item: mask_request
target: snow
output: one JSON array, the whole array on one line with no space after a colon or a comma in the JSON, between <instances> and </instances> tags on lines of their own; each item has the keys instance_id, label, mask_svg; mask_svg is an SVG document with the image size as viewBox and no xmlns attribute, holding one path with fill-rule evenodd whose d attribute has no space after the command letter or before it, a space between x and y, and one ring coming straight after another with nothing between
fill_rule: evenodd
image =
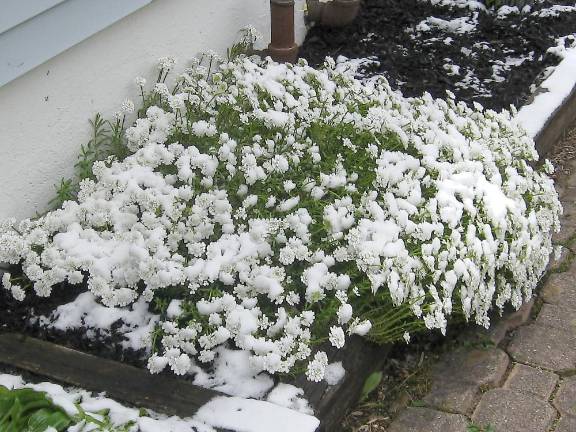
<instances>
[{"instance_id":1,"label":"snow","mask_svg":"<svg viewBox=\"0 0 576 432\"><path fill-rule=\"evenodd\" d=\"M415 30L419 32L427 32L433 29L438 29L446 32L460 34L472 32L475 30L478 23L478 14L474 13L471 17L466 16L452 19L453 20L446 20L435 17L429 17L417 24Z\"/></svg>"},{"instance_id":2,"label":"snow","mask_svg":"<svg viewBox=\"0 0 576 432\"><path fill-rule=\"evenodd\" d=\"M543 128L548 120L561 105L570 94L576 84L576 47L559 49L553 47L552 52L561 53L563 59L553 72L540 86L544 91L536 95L532 103L524 106L518 112L518 120L531 137L536 137ZM559 46L563 46L564 37L559 42Z\"/></svg>"},{"instance_id":3,"label":"snow","mask_svg":"<svg viewBox=\"0 0 576 432\"><path fill-rule=\"evenodd\" d=\"M430 3L435 6L437 5L442 6L453 8L461 8L459 9L467 8L473 10L485 10L486 6L480 1L476 0L419 0L422 2L426 2Z\"/></svg>"},{"instance_id":4,"label":"snow","mask_svg":"<svg viewBox=\"0 0 576 432\"><path fill-rule=\"evenodd\" d=\"M336 362L328 365L326 369L325 376L325 381L330 385L335 385L339 383L344 377L346 372L341 362Z\"/></svg>"},{"instance_id":5,"label":"snow","mask_svg":"<svg viewBox=\"0 0 576 432\"><path fill-rule=\"evenodd\" d=\"M269 402L246 399L235 397L217 397L202 407L194 416L194 420L209 424L214 427L229 429L239 432L315 432L320 423L317 418L275 405Z\"/></svg>"},{"instance_id":6,"label":"snow","mask_svg":"<svg viewBox=\"0 0 576 432\"><path fill-rule=\"evenodd\" d=\"M308 401L303 397L304 393L302 389L291 384L279 383L268 395L266 399L267 401L283 407L292 409L305 414L313 414L313 410L309 405Z\"/></svg>"},{"instance_id":7,"label":"snow","mask_svg":"<svg viewBox=\"0 0 576 432\"><path fill-rule=\"evenodd\" d=\"M554 5L549 8L545 8L538 11L532 13L532 15L542 18L554 18L559 16L562 14L574 12L576 11L576 6L560 5Z\"/></svg>"},{"instance_id":8,"label":"snow","mask_svg":"<svg viewBox=\"0 0 576 432\"><path fill-rule=\"evenodd\" d=\"M261 398L273 388L274 382L269 375L253 368L250 363L250 354L246 351L225 349L224 347L220 347L216 350L217 354L214 363L214 368L213 372L209 373L197 367L193 383L203 387L210 388L231 395L243 397Z\"/></svg>"},{"instance_id":9,"label":"snow","mask_svg":"<svg viewBox=\"0 0 576 432\"><path fill-rule=\"evenodd\" d=\"M512 14L519 14L520 12L519 8L516 6L511 6L505 5L501 7L500 7L497 12L497 18L499 19L503 19Z\"/></svg>"},{"instance_id":10,"label":"snow","mask_svg":"<svg viewBox=\"0 0 576 432\"><path fill-rule=\"evenodd\" d=\"M148 312L148 305L142 297L129 308L106 307L97 302L92 292L83 292L74 301L60 306L53 312L50 318L42 317L39 321L49 328L53 328L64 331L83 328L87 331L98 330L108 335L113 324L119 322L123 323L116 331L124 336L126 340L122 342L123 347L135 350L149 349L148 337L156 324L159 320L159 316Z\"/></svg>"}]
</instances>

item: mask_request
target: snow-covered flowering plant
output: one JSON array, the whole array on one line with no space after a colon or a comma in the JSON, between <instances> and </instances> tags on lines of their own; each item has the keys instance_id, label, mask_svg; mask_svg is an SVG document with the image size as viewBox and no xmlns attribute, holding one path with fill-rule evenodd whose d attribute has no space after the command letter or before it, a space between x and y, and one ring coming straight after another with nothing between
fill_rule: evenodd
<instances>
[{"instance_id":1,"label":"snow-covered flowering plant","mask_svg":"<svg viewBox=\"0 0 576 432\"><path fill-rule=\"evenodd\" d=\"M409 339L411 333L427 328L445 330L449 317L458 316L489 326L488 311L510 304L516 308L530 298L552 252L551 235L559 226L560 205L550 177L530 165L538 159L534 144L507 111L498 113L456 102L451 94L446 100L435 100L428 95L408 100L392 90L384 78L364 85L330 59L319 71L304 63L286 65L239 56L230 62L196 64L177 77L173 86L166 85L167 72L176 62L163 57L158 81L148 93L141 77L135 82L142 90L143 105L138 110L129 100L121 106L124 114L136 110L138 117L124 132L129 155L94 162L91 177L81 181L77 198L35 220L5 221L0 226L0 260L21 266L23 275L17 282L7 275L2 285L20 299L27 295L49 296L56 283L84 284L97 300L108 307L127 308L147 303L161 318L154 332L149 368L156 373L169 366L177 375L191 372L194 361L211 362L224 343L250 353L253 368L276 374L305 369L310 380L323 379L329 357L314 347L325 342L342 349L349 335L359 334L380 342Z\"/></svg>"}]
</instances>

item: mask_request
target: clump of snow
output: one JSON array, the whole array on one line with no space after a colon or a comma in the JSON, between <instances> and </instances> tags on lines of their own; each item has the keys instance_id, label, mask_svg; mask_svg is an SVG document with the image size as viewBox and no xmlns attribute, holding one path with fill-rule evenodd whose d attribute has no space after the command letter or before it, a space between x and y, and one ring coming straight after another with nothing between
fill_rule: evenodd
<instances>
[{"instance_id":1,"label":"clump of snow","mask_svg":"<svg viewBox=\"0 0 576 432\"><path fill-rule=\"evenodd\" d=\"M454 8L458 8L462 9L467 8L473 10L486 10L486 7L482 1L476 0L419 0L422 2L426 2L431 4L435 6L440 6Z\"/></svg>"},{"instance_id":2,"label":"clump of snow","mask_svg":"<svg viewBox=\"0 0 576 432\"><path fill-rule=\"evenodd\" d=\"M230 395L242 397L261 398L274 386L274 382L270 376L259 369L254 369L251 364L249 352L239 350L233 350L223 347L219 347L216 351L216 356L213 366L213 371L207 372L200 368L195 369L194 384L204 387L210 388Z\"/></svg>"},{"instance_id":3,"label":"clump of snow","mask_svg":"<svg viewBox=\"0 0 576 432\"><path fill-rule=\"evenodd\" d=\"M127 308L111 307L104 306L97 302L93 292L86 292L80 294L74 301L57 307L50 317L41 317L39 321L47 327L65 331L82 328L88 331L99 331L104 336L109 335L113 324L119 323L119 327L115 329L116 333L123 335L125 339L122 343L124 347L137 351L141 349L150 350L150 335L160 317L148 312L148 304L143 297L139 299Z\"/></svg>"},{"instance_id":4,"label":"clump of snow","mask_svg":"<svg viewBox=\"0 0 576 432\"><path fill-rule=\"evenodd\" d=\"M335 385L339 383L343 379L345 375L345 370L341 362L337 362L329 364L326 368L325 381L330 385Z\"/></svg>"},{"instance_id":5,"label":"clump of snow","mask_svg":"<svg viewBox=\"0 0 576 432\"><path fill-rule=\"evenodd\" d=\"M279 383L267 396L266 400L277 405L297 411L309 415L313 415L313 411L308 402L303 396L304 393L302 389L289 384Z\"/></svg>"},{"instance_id":6,"label":"clump of snow","mask_svg":"<svg viewBox=\"0 0 576 432\"><path fill-rule=\"evenodd\" d=\"M553 5L548 8L543 8L533 12L531 15L541 18L555 18L563 14L569 13L576 12L576 6L572 5Z\"/></svg>"},{"instance_id":7,"label":"clump of snow","mask_svg":"<svg viewBox=\"0 0 576 432\"><path fill-rule=\"evenodd\" d=\"M516 15L520 13L519 7L515 6L504 5L497 9L497 18L499 19L503 19L510 15Z\"/></svg>"},{"instance_id":8,"label":"clump of snow","mask_svg":"<svg viewBox=\"0 0 576 432\"><path fill-rule=\"evenodd\" d=\"M208 424L214 427L243 432L315 432L320 423L318 419L310 415L297 412L268 402L232 397L217 397L201 408L194 417L194 420Z\"/></svg>"},{"instance_id":9,"label":"clump of snow","mask_svg":"<svg viewBox=\"0 0 576 432\"><path fill-rule=\"evenodd\" d=\"M457 17L450 20L434 17L428 17L415 26L415 30L418 32L427 32L433 29L437 29L444 32L460 34L474 32L478 24L478 14L475 13L470 16Z\"/></svg>"}]
</instances>

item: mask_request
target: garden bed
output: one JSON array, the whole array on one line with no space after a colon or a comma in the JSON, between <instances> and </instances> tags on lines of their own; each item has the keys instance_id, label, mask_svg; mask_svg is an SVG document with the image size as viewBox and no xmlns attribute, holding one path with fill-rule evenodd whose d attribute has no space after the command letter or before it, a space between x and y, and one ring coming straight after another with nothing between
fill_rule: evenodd
<instances>
[{"instance_id":1,"label":"garden bed","mask_svg":"<svg viewBox=\"0 0 576 432\"><path fill-rule=\"evenodd\" d=\"M110 397L137 407L145 407L164 414L193 417L199 408L213 398L224 395L208 388L195 386L189 377L175 377L165 374L159 376L151 375L145 370L147 357L145 351L123 347L124 333L117 331L124 323L117 321L111 330L89 337L82 328L69 331L44 327L38 321L38 316L46 316L58 306L73 301L83 290L64 284L57 288L50 298L29 297L23 302L16 301L7 291L0 289L0 304L4 305L3 315L0 319L0 364L15 370L33 373L38 381L43 377L67 385L105 393ZM305 377L282 380L302 389L307 400L314 409L314 415L322 421L318 432L336 431L349 408L358 398L367 377L384 363L391 346L378 346L367 342L360 338L353 338L344 350L332 350L331 359L344 365L347 374L335 385L309 382Z\"/></svg>"},{"instance_id":2,"label":"garden bed","mask_svg":"<svg viewBox=\"0 0 576 432\"><path fill-rule=\"evenodd\" d=\"M313 271L308 270L307 277L302 279L304 285L296 285L302 294L300 295L308 300L303 304L303 308L311 308L321 317L324 311L335 314L328 326L320 327L324 332L328 333L329 326L336 322L347 327L346 346L341 350L345 337L342 327L330 326L330 334L322 334L320 340L329 340L332 345L339 350L327 350L331 364L327 360L327 354L319 355L329 342L313 346L314 350L307 352L304 358L310 360L306 375L313 380L318 381L324 377L326 383L304 383L303 381L293 379L293 375L303 376L302 369L299 370L294 361L291 366L296 366L294 371L284 372L281 380L302 385L308 397L308 402L302 398L299 390L293 386L280 385L285 386L275 393L273 398L270 391L276 382L267 373L249 372L250 350L242 348L241 350L229 350L224 346L214 348L216 356L212 351L214 362L207 361L208 365L200 368L196 363L192 363L185 353L179 357L170 357L170 367L176 374L186 374L186 378L194 384L212 388L212 389L247 398L272 398L274 402L303 412L310 412L307 403L310 401L323 422L326 430L333 431L347 407L353 403L367 375L384 360L388 349L385 344L383 348L377 349L360 339L355 334L365 335L370 328L366 325L365 321L359 321L368 316L375 320L375 331L367 336L380 341L382 343L393 340L404 339L408 341L410 339L410 332L426 328L438 328L446 331L446 319L443 312L445 307L449 316L452 310L451 302L442 303L436 290L426 293L422 287L422 291L411 293L411 298L403 303L404 309L402 309L402 302L393 306L389 294L385 290L370 307L370 301L384 281L377 270L401 265L391 260L389 265L372 267L363 261L371 259L369 256L364 256L362 247L348 246L357 253L357 263L350 267L339 263L324 254L317 254L305 264L314 266ZM381 163L390 165L391 170L399 157L406 158L406 162L413 169L413 155L429 154L425 161L432 173L436 170L457 167L454 160L461 157L445 151L447 143L453 144L452 135L459 137L458 144L462 146L462 151L474 158L480 157L483 151L484 154L494 154L497 159L509 157L510 155L499 151L508 144L515 154L516 151L521 159L526 158L530 160L535 157L531 142L523 137L514 135L519 132L516 125L505 114L499 117L494 117L496 114L473 110L457 105L453 100L439 102L424 97L422 100L405 100L394 94L384 84L377 91L383 101L389 104L390 111L382 112L379 114L392 121L394 127L390 131L381 130L381 122L366 114L371 103L365 100L374 97L373 93L367 92L366 96L361 95L365 90L355 82L334 72L328 72L334 74L334 82L337 82L338 86L332 86L329 76L322 73L318 73L305 68L296 69L300 81L296 81L302 88L295 95L308 94L311 100L323 107L323 110L311 109L297 112L297 121L306 126L292 129L292 133L299 134L308 146L313 141L305 137L309 130L314 139L318 139L323 147L324 156L328 155L327 174L320 172L320 185L329 190L332 188L342 193L349 193L360 199L360 194L355 194L358 191L354 185L346 185L340 182L342 168L338 168L341 163L351 164L347 169L352 170L366 169L366 161L378 157L374 150L378 148L371 143L374 140L386 150L382 152ZM88 280L88 288L91 290L87 292L86 287L80 284L79 290L64 285L53 286L51 295L47 299L38 299L34 295L25 295L23 302L20 285L12 286L9 279L5 287L10 289L12 295L21 299L17 300L10 298L9 290L2 290L1 300L8 305L7 309L10 313L6 313L0 319L2 331L17 331L67 344L112 359L120 360L142 367L145 363L145 359L150 353L151 346L161 353L151 357L152 361L148 361L148 366L153 372L159 372L167 366L168 360L162 358L163 352L166 356L173 345L169 340L172 334L177 334L178 317L182 316L181 325L189 323L191 318L197 319L211 331L223 322L222 317L210 312L211 305L205 299L198 302L199 306L195 303L199 298L192 297L192 315L186 315L187 312L179 307L182 301L179 296L195 295L197 288L191 290L191 294L181 289L171 291L168 287L157 291L160 293L158 301L142 300L129 297L128 305L119 300L115 295L124 300L132 291L118 283L118 285L106 286L108 291L102 289L102 285L94 285L94 280ZM278 86L274 80L264 81L264 90L254 84L255 81L248 80L246 86L251 96L257 95L263 99L259 101L266 110L271 110L272 105L276 111L261 112L251 107L247 110L248 115L256 116L253 126L260 128L262 134L267 135L272 142L283 138L279 131L285 131L277 125L288 127L285 122L288 122L292 113L286 117L281 111L284 106L277 103L270 105L269 100L278 97ZM485 219L484 216L478 216L478 212L469 209L470 215L466 217L481 223L485 232L489 223L494 223L498 227L502 219L506 218L506 206L503 208L489 199L486 192L495 188L490 188L482 164L470 165L470 168L476 170L477 177L468 192L476 199L476 205L488 207L484 210L487 214ZM127 135L136 139L138 145L131 149L136 155L126 157L125 164L116 164L115 169L121 170L113 174L111 168L101 164L98 167L98 176L123 174L125 168L127 173L131 167L143 168L140 164L151 164L153 170L157 167L152 160L156 151L161 155L164 147L155 143L138 143L138 135L142 132L133 126ZM298 205L299 199L302 199L312 210L317 204L315 202L326 193L319 185L316 189L311 189L313 195L317 197L312 200L307 195L308 189L296 187L293 181L287 182L282 177L283 183L278 183L280 186L276 192L279 196L286 196L286 199L275 210L258 209L259 215L273 213L275 211L283 218L283 213L289 212L295 202ZM482 127L492 125L494 120L506 131L506 139L519 139L513 143L500 143L494 148L494 142L485 136L479 138L482 152L478 152L477 146L473 150L466 147L470 144L462 136L471 132L465 126L472 117ZM540 230L546 231L546 235L539 237L539 246L534 249L540 252L552 248L548 238L551 225L555 225L555 213L557 212L557 204L553 195L541 194L528 204L535 207L535 212L545 211L550 220L545 223L536 218L532 227L537 232ZM355 110L353 118L358 121L358 128L368 128L370 134L359 133L352 129L338 130L343 125L339 121L333 122L334 118L322 123L325 119L319 118L322 127L308 123L310 116L327 116L330 112L330 104L326 105L325 96L338 100L342 108ZM376 231L381 230L382 242L388 243L392 248L378 253L385 254L405 245L398 242L396 230L402 231L392 223L383 225L370 219L373 216L377 218L379 205L394 205L387 201L382 203L365 212L365 227L374 224ZM335 216L327 218L327 223L322 223L322 215L315 225L315 233L321 232L323 235L314 237L321 245L327 240L323 236L332 240L326 243L329 250L345 237L337 234L350 227ZM511 300L517 308L522 301L523 291L530 292L534 283L532 283L545 266L547 256L538 256L538 260L529 263L530 280L527 279L512 288L518 291L513 299L511 292L503 291L502 302L505 304ZM282 313L273 306L277 301L287 301L288 307L292 308L296 300L283 298L278 300L278 291L274 291L278 287L267 280L263 286L271 291L256 292L270 316L264 323L264 328L270 328L270 319L280 321ZM472 304L469 298L460 307L457 313L460 319L464 319L464 314L471 320L474 315L477 322L485 323L492 303L491 296L488 302ZM528 188L536 187L550 189L551 185L541 173L534 173L528 165L518 163L517 169L522 173L508 171L503 174L522 177L522 182L528 182ZM86 220L96 217L90 222L84 221L89 227L92 222L98 229L93 231L90 227L90 236L104 243L111 238L118 241L119 247L125 247L125 237L111 237L113 229L110 226L104 229L104 235L99 237L102 228L102 219L97 219L97 215L81 213ZM66 262L66 266L79 266L83 272L68 269L66 271L71 273L67 277L79 282L92 276L92 270L97 274L102 268L91 267L102 255L95 254L93 261ZM310 278L318 277L318 272L324 271L326 273L329 267L335 266L345 272L350 272L355 283L361 287L361 292L355 287L350 287L350 277L345 274L339 280L336 274L326 275L326 283L331 282L330 288L326 288L326 293L318 281L316 285L310 283ZM215 146L218 142L217 138L211 140L208 122L204 118L192 124L192 132L188 129L188 139L210 141ZM153 132L157 136L164 136L163 140L169 135L164 129L166 123L158 121L158 118L166 120L170 116L162 110L162 114L159 113L160 109L153 106L148 118L143 115L138 122L152 121L156 129ZM444 119L443 129L437 131L445 135L446 142L422 147L422 140L419 135L421 132L423 137L429 128L438 128L438 116ZM347 302L349 297L362 299L363 294L367 299L369 308L364 310L365 314L352 320L351 312L348 312L350 306ZM336 151L333 140L342 141L342 147L351 146L357 150L346 154L354 155L352 160L342 162L340 158L330 154ZM164 103L162 99L167 97L169 104L162 105L168 110L168 105L179 114L178 108L172 108L173 106L183 106L161 85L158 91L159 96L154 96L156 103ZM25 246L29 248L36 240L46 245L46 240L42 240L42 235L40 237L32 235L32 229L25 224L16 230L18 235L31 235ZM99 192L94 191L100 186L97 183L84 184L84 189L81 193L80 205L86 205L84 201L91 198L91 193L96 197ZM438 184L435 184L437 179L434 173L425 181L432 185L424 193L431 194L435 192L434 188L449 188L454 182L443 184L444 178L438 178ZM285 264L289 270L293 270L295 275L300 276L303 270L300 264L294 264L294 268L290 267L296 258L282 254L279 260ZM14 262L26 255L26 260L36 260L35 254L39 253L37 248L32 247L24 253L17 251L15 260L10 251L6 255ZM262 137L252 142L252 129L249 130L229 128L230 133L241 132L249 135L249 142L255 146L260 154L264 151L259 143ZM308 172L312 171L321 159L315 147L311 147ZM241 214L234 218L246 218L246 213L254 204L252 200L233 200L234 205L240 205L244 209L244 215ZM418 234L414 238L406 238L406 242L417 242L414 256L409 256L415 263L419 259L420 253L417 249L421 235ZM226 286L217 285L223 290L214 296L210 293L208 297L213 302L222 301L224 293L229 296ZM249 336L236 333L233 339L227 329L224 340L230 339L229 345L234 343L244 344L244 339L235 336ZM177 195L177 200L190 200L192 192L182 183L182 196ZM237 305L238 311L232 310L232 312L246 313L254 304L249 301ZM275 65L267 66L265 73L293 73ZM129 272L143 272L141 277L146 280L153 275L146 273L142 267L131 268L129 263L127 268ZM59 243L61 249L57 254L69 248L72 253L76 243L66 241ZM381 245L370 237L366 239L365 247L372 247L380 250ZM53 227L60 223L60 218L48 215L47 226ZM197 162L199 165L194 168L202 168L203 172L210 159L203 156ZM424 219L423 227L428 229L431 224L425 221L431 212L427 209L418 217ZM388 178L381 181L390 187L403 178ZM364 274L357 274L358 268L372 271L369 284ZM122 188L113 192L109 191L104 193L118 194L119 199L128 199ZM358 175L344 176L344 183L360 180ZM458 223L458 217L452 213L443 213L448 220ZM176 179L174 178L164 184L163 194L167 190L170 190ZM236 195L236 191L242 190L236 183L234 186L227 184L224 187L231 188L231 194ZM299 311L297 308L292 313L302 313L302 318L298 318L302 323L308 320L305 311ZM490 160L482 160L491 166L488 170L492 173L499 170ZM332 252L343 260L347 260L348 252L342 254L342 250ZM435 243L423 245L423 250L430 250L426 255L431 255ZM196 187L212 188L212 182L193 184ZM306 239L307 224L303 235L301 225L293 229ZM458 119L458 127L461 127L461 131L455 131L451 124L454 118ZM120 304L104 306L100 304L99 300L111 302L112 299ZM154 219L154 212L158 213L158 207L146 215L149 224L151 219ZM406 188L401 185L396 192L400 197L406 194ZM182 342L182 349L192 353L194 347ZM457 171L461 168L454 168L455 172L446 172L447 176L456 175L455 179L462 174ZM44 296L46 287L41 284L34 288ZM175 171L185 179L194 179L189 173ZM247 228L245 226L239 229L238 237L247 241L246 236L241 237ZM168 149L181 155L183 151L176 145ZM427 169L415 170L413 175L422 177ZM230 317L231 310L223 310L222 314L225 314L226 326ZM165 181L165 176L174 176L166 173L155 174L161 181ZM396 206L395 216L405 224L408 222L400 215ZM126 273L114 272L113 275L123 281ZM387 327L387 318L390 317L390 322L400 323L397 327ZM294 222L294 216L302 216L302 213L290 215L291 221L302 225L301 219ZM408 199L421 204L422 198L406 196ZM40 257L54 263L54 254ZM204 151L213 152L215 150L202 142ZM143 291L145 284L139 280L136 289ZM165 346L160 345L159 341L154 338L166 337ZM249 68L251 71L254 66L248 62L238 69ZM180 257L169 264L175 266L182 264ZM222 281L228 281L231 277L227 272L222 275ZM456 294L455 301L464 301L463 294ZM140 206L150 205L150 201L143 198ZM9 227L7 237L13 239L15 235ZM196 252L193 245L190 253L192 257L202 252ZM327 132L321 128L327 126L330 128L335 127L335 131L328 130ZM155 193L159 191L148 185L148 191ZM355 143L345 141L349 135L355 140ZM189 269L190 279L198 274ZM359 98L357 105L350 103L351 99ZM436 165L435 158L447 159ZM77 224L71 227L71 235L78 228ZM151 331L160 328L165 332L161 334ZM150 332L152 340L141 337ZM217 80L214 87L216 91L221 91ZM24 266L34 275L34 267ZM441 270L434 270L439 278L443 273ZM274 332L262 333L264 336L274 336ZM408 140L407 134L415 137L414 142ZM519 215L519 219L510 222L511 224L523 219L524 215ZM434 266L435 260L426 262L428 266ZM229 134L222 138L225 141L231 141ZM516 273L508 271L506 274L513 278ZM516 164L518 161L510 159L507 164ZM202 308L204 317L194 308ZM238 327L233 325L229 327L238 333ZM363 197L359 206L367 205ZM113 227L120 231L124 229L121 225ZM330 194L324 200L335 200ZM364 157L363 153L367 153L365 162L358 157ZM409 319L414 313L419 320ZM343 377L342 362L347 372ZM342 114L338 112L333 113L337 119ZM338 193L334 194L341 206L341 203ZM488 127L488 136L495 131ZM66 236L59 236L58 241L65 240ZM261 267L265 270L272 260ZM407 127L413 124L420 124L420 127ZM53 281L58 276L50 272ZM517 193L514 199L523 200ZM164 265L163 262L153 262L155 265ZM245 315L249 323L254 319ZM303 193L295 200L293 195ZM326 299L327 293L335 297ZM111 249L108 252L111 256L115 250ZM372 122L376 122L377 128L373 128ZM246 194L240 192L237 195L243 197ZM195 218L197 225L202 219ZM367 145L365 149L356 145ZM156 325L163 320L162 327ZM138 149L139 144L147 147ZM405 120L406 116L411 120L406 123ZM503 197L504 202L513 205ZM426 318L426 325L420 320ZM222 111L215 110L217 116ZM409 209L417 209L413 204ZM233 294L243 295L242 291ZM150 280L151 283L158 283L158 281ZM216 124L228 124L224 121ZM140 175L142 171L137 171L136 175ZM519 251L525 246L519 245ZM317 302L325 300L327 304ZM423 317L423 308L427 316ZM388 171L381 171L387 176ZM293 178L299 182L303 179ZM88 262L88 264L77 264L82 262ZM305 331L299 334L310 334ZM437 254L441 246L438 244ZM494 270L494 266L490 267L490 271ZM362 311L362 303L358 302ZM496 193L503 194L499 189ZM477 124L472 124L471 127L476 127ZM495 138L501 138L496 133ZM167 157L165 152L161 157ZM271 175L274 173L273 169L270 170ZM337 227L333 232L331 227ZM304 340L309 341L309 335ZM258 361L258 355L253 356ZM239 140L247 137L240 136ZM123 207L126 203L118 204ZM458 236L453 237L457 242ZM123 182L119 176L117 180ZM59 228L66 231L66 227ZM106 299L99 299L106 295ZM186 139L186 136L177 139ZM398 289L398 280L395 283ZM252 86L257 87L256 92ZM343 99L347 104L341 103ZM108 185L115 183L102 183ZM205 100L212 101L209 97ZM393 112L392 117L387 117ZM179 164L178 169L183 169ZM431 289L427 284L426 289ZM260 92L266 92L264 96ZM426 108L431 111L428 114ZM459 203L451 201L455 205ZM428 233L428 239L432 233ZM158 246L150 246L153 249ZM248 331L256 332L256 329ZM218 344L209 346L212 348ZM273 343L267 340L266 343ZM57 228L47 228L57 230ZM301 259L306 262L306 258ZM134 285L129 286L134 289ZM220 378L225 377L223 381Z\"/></svg>"},{"instance_id":3,"label":"garden bed","mask_svg":"<svg viewBox=\"0 0 576 432\"><path fill-rule=\"evenodd\" d=\"M444 97L448 89L460 100L477 102L488 108L499 110L514 105L518 108L527 102L539 83L544 79L548 68L556 66L561 60L556 47L574 45L573 33L576 26L576 8L571 1L553 1L523 2L532 5L527 9L506 7L486 9L481 1L435 0L365 0L359 16L354 23L344 28L315 27L310 30L299 54L313 65L321 64L327 56L362 60L358 75L367 78L377 75L384 75L394 88L401 90L405 96L417 96L427 91L435 97Z\"/></svg>"}]
</instances>

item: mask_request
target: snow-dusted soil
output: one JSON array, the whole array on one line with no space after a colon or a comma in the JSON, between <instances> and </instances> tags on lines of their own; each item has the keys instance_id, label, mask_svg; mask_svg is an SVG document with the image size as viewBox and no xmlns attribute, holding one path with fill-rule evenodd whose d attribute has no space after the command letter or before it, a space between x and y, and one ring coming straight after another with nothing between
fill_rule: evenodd
<instances>
[{"instance_id":1,"label":"snow-dusted soil","mask_svg":"<svg viewBox=\"0 0 576 432\"><path fill-rule=\"evenodd\" d=\"M302 46L301 55L313 64L321 63L326 56L360 59L363 64L359 72L365 77L383 75L406 96L417 96L426 91L437 97L444 97L446 89L452 91L459 100L478 102L487 107L499 110L513 104L518 108L526 103L535 89L534 83L538 83L545 79L549 68L557 65L563 59L558 54L565 48L575 44L573 34L576 28L576 3L562 0L538 0L523 8L506 6L496 9L487 9L481 1L444 0L366 0L360 15L352 25L343 29L313 28Z\"/></svg>"}]
</instances>

